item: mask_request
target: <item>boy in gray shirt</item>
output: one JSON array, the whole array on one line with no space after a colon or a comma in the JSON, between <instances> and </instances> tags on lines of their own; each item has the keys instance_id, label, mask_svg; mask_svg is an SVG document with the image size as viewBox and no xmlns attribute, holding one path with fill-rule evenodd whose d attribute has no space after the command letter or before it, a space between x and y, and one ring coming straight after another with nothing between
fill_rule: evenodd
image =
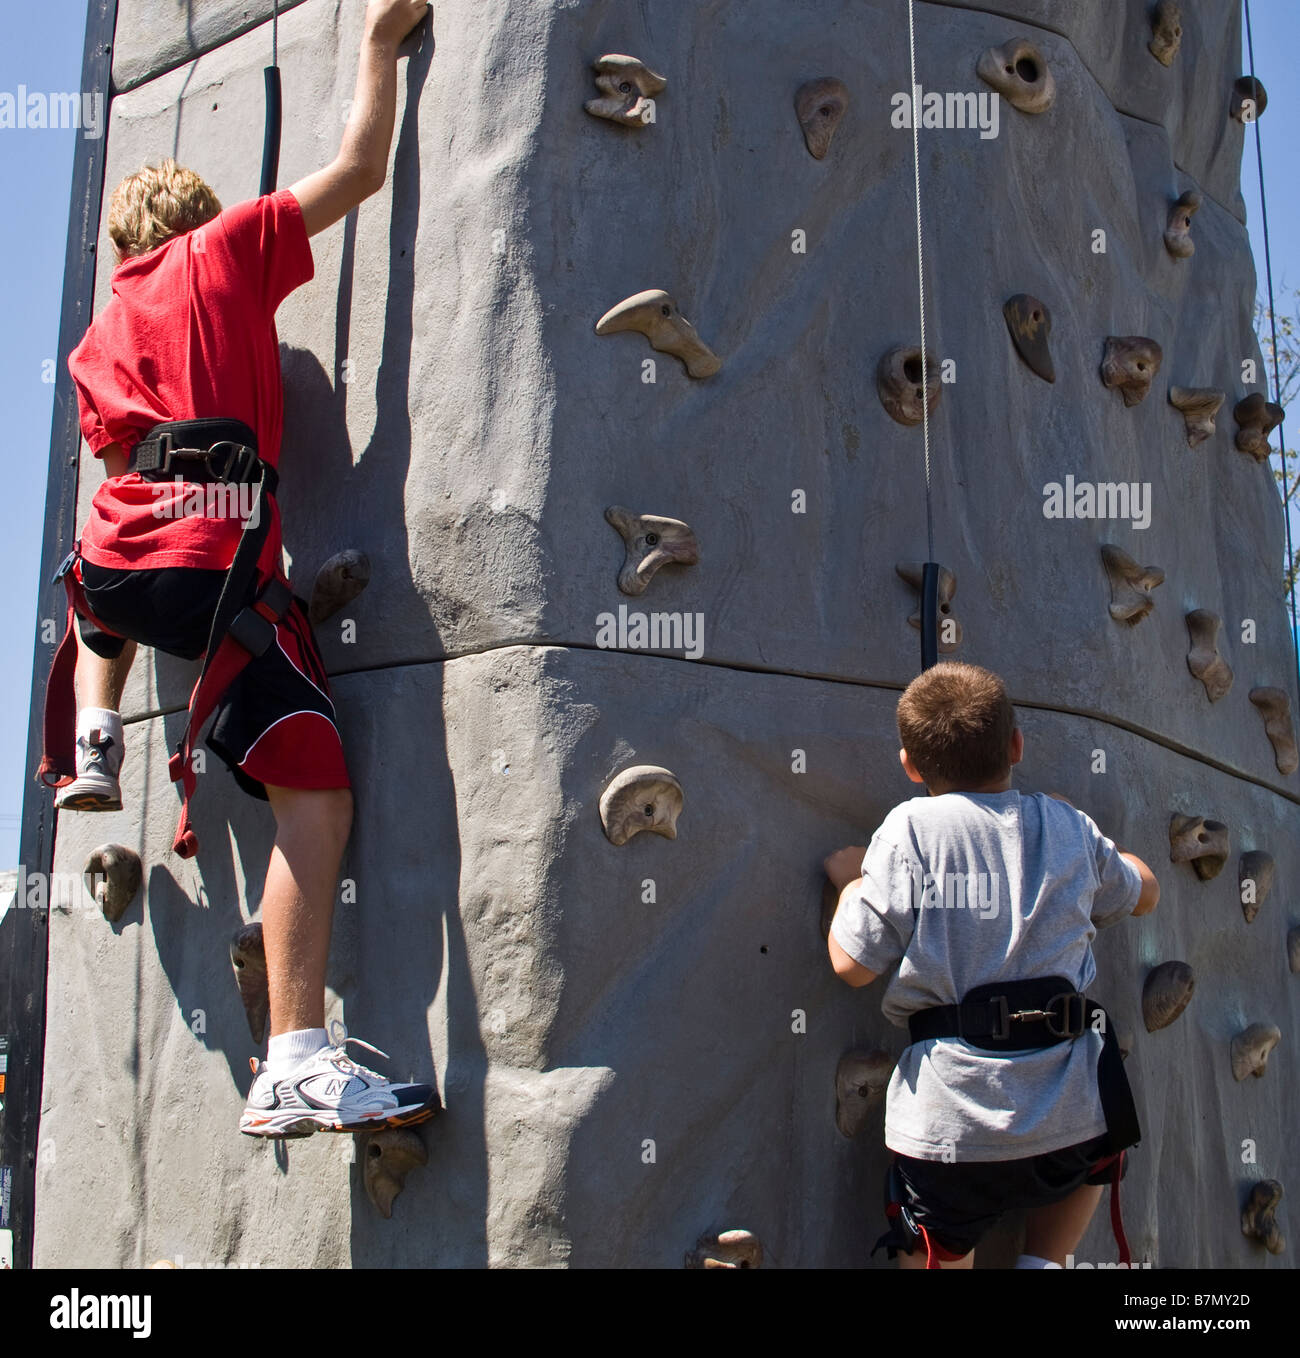
<instances>
[{"instance_id":1,"label":"boy in gray shirt","mask_svg":"<svg viewBox=\"0 0 1300 1358\"><path fill-rule=\"evenodd\" d=\"M949 662L931 667L910 684L897 705L903 769L929 792L893 808L866 848L845 848L825 859L826 872L841 895L828 942L833 968L848 984L861 987L898 964L881 1001L885 1017L912 1032L887 1091L885 1141L895 1154L890 1187L892 1227L881 1242L908 1267L971 1267L975 1245L1005 1210L1028 1208L1025 1250L1016 1267L1059 1268L1082 1236L1102 1193L1100 1169L1137 1140L1136 1117L1105 1012L1082 995L1097 975L1090 943L1097 929L1156 908L1160 889L1148 867L1105 837L1091 819L1054 795L1023 795L1011 787L1011 767L1022 759L1023 739L1001 679L980 667Z\"/></svg>"}]
</instances>

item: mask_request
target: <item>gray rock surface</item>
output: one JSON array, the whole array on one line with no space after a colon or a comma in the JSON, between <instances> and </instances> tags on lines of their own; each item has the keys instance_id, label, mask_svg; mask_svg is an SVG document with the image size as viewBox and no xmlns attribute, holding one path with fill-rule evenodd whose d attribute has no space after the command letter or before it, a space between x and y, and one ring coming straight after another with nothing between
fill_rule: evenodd
<instances>
[{"instance_id":1,"label":"gray rock surface","mask_svg":"<svg viewBox=\"0 0 1300 1358\"><path fill-rule=\"evenodd\" d=\"M922 434L890 420L874 391L877 358L917 339L910 133L889 127L890 95L907 89L907 28L892 5L520 5L442 4L431 44L403 63L390 183L355 218L315 239L316 278L280 309L287 401L282 502L298 591L343 547L370 556L370 587L321 629L359 801L331 965L332 1015L392 1055L395 1072L438 1075L448 1111L423 1131L430 1154L383 1221L366 1198L348 1137L260 1147L235 1133L252 1053L226 946L257 906L271 822L212 761L196 805L201 857L185 864L168 853L178 803L165 771L194 668L142 655L131 683L123 813L61 818L56 867L75 871L99 842L138 849L146 888L116 927L91 910L53 915L37 1264L143 1264L162 1256L241 1264L678 1266L703 1233L743 1226L760 1236L768 1266L866 1265L885 1160L878 1126L849 1143L835 1130L835 1066L850 1048L902 1049L873 992L852 993L830 974L818 925L821 855L870 831L911 788L897 767L893 703L918 666L915 597L894 564L925 559ZM1024 34L1050 57L1055 104L1033 117L1002 105L997 138L957 129L921 133L931 349L956 365L931 424L936 558L957 574L962 658L1005 674L1029 740L1020 786L1062 791L1154 867L1165 891L1157 914L1101 935L1098 997L1137 1038L1129 1061L1146 1132L1124 1188L1131 1244L1162 1266L1285 1266L1238 1229L1250 1182L1294 1169L1296 992L1286 959L1300 782L1279 773L1249 690L1291 683L1280 578L1282 516L1268 470L1234 449L1231 419L1192 450L1168 386L1215 387L1242 398L1242 360L1261 360L1250 322L1255 280L1236 182L1243 129L1226 116L1239 42L1234 4L1187 5L1182 50L1168 70L1149 55L1146 6L1004 1L995 13L945 3L918 5L917 64L924 89L979 92L978 54ZM106 180L173 152L232 203L255 192L260 154L266 4L205 6L202 27L168 0L122 0ZM280 18L286 101L282 185L332 157L351 94L361 8L306 0ZM1224 820L1234 849L1271 852L1281 886L1247 927L1231 871L1208 883L1168 861L1168 821L1176 811ZM669 291L724 365L702 382L634 334L595 336L595 320L621 299L653 286ZM644 834L615 849L596 814L602 787L633 763L670 767L686 793L676 841ZM617 591L623 545L603 517L614 503L687 521L701 542L698 565L664 568L636 601ZM629 52L668 77L654 125L629 130L588 116L593 59ZM1065 479L1151 483L1151 525L1043 518L1043 486ZM703 615L699 655L601 651L598 616L620 607ZM1102 542L1166 572L1152 614L1132 629L1110 619ZM1149 397L1131 409L1099 379L1106 335L1149 335L1165 355ZM843 79L851 101L824 161L810 157L792 107L795 89L822 74ZM1023 291L1051 308L1055 384L1038 379L1014 352L1001 307ZM1187 611L1215 611L1236 683L1214 706L1187 667ZM1145 974L1172 957L1196 971L1196 997L1175 1024L1147 1035L1140 1017ZM1283 1029L1265 1079L1232 1081L1230 1039L1257 1020ZM1192 259L1173 259L1162 242L1170 203L1189 187L1203 193ZM1079 1255L1114 1258L1103 1211ZM1011 1220L980 1259L1005 1263L1017 1248ZM189 1088L183 1117L164 1090Z\"/></svg>"}]
</instances>

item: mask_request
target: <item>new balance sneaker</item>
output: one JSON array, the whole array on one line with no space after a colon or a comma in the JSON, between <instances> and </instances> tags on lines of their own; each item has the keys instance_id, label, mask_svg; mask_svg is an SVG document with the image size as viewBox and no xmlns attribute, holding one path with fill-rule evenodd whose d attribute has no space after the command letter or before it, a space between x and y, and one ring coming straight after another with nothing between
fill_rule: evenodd
<instances>
[{"instance_id":1,"label":"new balance sneaker","mask_svg":"<svg viewBox=\"0 0 1300 1358\"><path fill-rule=\"evenodd\" d=\"M248 1135L275 1138L308 1136L318 1131L359 1132L414 1125L430 1119L442 1107L436 1090L429 1084L395 1084L349 1058L343 1044L352 1041L383 1057L382 1052L357 1038L345 1037L332 1045L326 1045L279 1080L273 1080L265 1063L249 1058L255 1077L240 1123L240 1131Z\"/></svg>"},{"instance_id":2,"label":"new balance sneaker","mask_svg":"<svg viewBox=\"0 0 1300 1358\"><path fill-rule=\"evenodd\" d=\"M119 778L124 752L121 720L117 714L101 711L96 714L103 719L101 724L87 725L80 720L76 748L76 778L58 791L55 800L56 809L75 811L112 811L122 809Z\"/></svg>"}]
</instances>

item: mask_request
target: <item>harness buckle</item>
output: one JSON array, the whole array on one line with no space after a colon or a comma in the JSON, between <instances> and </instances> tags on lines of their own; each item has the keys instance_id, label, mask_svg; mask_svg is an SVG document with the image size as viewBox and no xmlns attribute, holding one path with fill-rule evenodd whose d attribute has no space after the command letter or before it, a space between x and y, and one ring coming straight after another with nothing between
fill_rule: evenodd
<instances>
[{"instance_id":1,"label":"harness buckle","mask_svg":"<svg viewBox=\"0 0 1300 1358\"><path fill-rule=\"evenodd\" d=\"M75 547L62 561L51 580L51 585L56 585L72 570L78 557L78 551Z\"/></svg>"},{"instance_id":2,"label":"harness buckle","mask_svg":"<svg viewBox=\"0 0 1300 1358\"><path fill-rule=\"evenodd\" d=\"M1011 1016L1007 1000L1005 995L998 995L991 998L989 1002L994 1011L995 1019L992 1031L990 1035L994 1040L1007 1040L1010 1036L1010 1022Z\"/></svg>"},{"instance_id":3,"label":"harness buckle","mask_svg":"<svg viewBox=\"0 0 1300 1358\"><path fill-rule=\"evenodd\" d=\"M1049 1003L1049 1008L1043 1016L1046 1028L1054 1036L1063 1038L1075 1038L1083 1035L1087 1027L1087 1003L1085 995L1075 992L1066 992L1053 998ZM1061 1005L1061 1026L1056 1026L1055 1019L1058 1005ZM1077 1014L1077 1025L1074 1021Z\"/></svg>"},{"instance_id":4,"label":"harness buckle","mask_svg":"<svg viewBox=\"0 0 1300 1358\"><path fill-rule=\"evenodd\" d=\"M172 438L170 432L164 432L139 442L134 450L134 471L141 473L159 471L166 471L170 464L172 445Z\"/></svg>"},{"instance_id":5,"label":"harness buckle","mask_svg":"<svg viewBox=\"0 0 1300 1358\"><path fill-rule=\"evenodd\" d=\"M246 445L227 440L212 444L208 452L208 466L210 474L218 481L229 483L246 483L258 460L257 452ZM218 450L224 450L224 463L219 460Z\"/></svg>"}]
</instances>

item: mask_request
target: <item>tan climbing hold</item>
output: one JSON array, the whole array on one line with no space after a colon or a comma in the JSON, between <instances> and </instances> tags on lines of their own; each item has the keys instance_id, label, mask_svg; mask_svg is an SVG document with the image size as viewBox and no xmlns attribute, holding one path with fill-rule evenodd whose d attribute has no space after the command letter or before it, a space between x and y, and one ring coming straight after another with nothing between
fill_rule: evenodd
<instances>
[{"instance_id":1,"label":"tan climbing hold","mask_svg":"<svg viewBox=\"0 0 1300 1358\"><path fill-rule=\"evenodd\" d=\"M1293 727L1289 695L1284 690L1272 687L1258 687L1250 690L1249 699L1260 712L1264 722L1265 732L1273 746L1276 767L1281 774L1288 775L1294 773L1300 765L1300 758Z\"/></svg>"},{"instance_id":2,"label":"tan climbing hold","mask_svg":"<svg viewBox=\"0 0 1300 1358\"><path fill-rule=\"evenodd\" d=\"M847 1138L855 1137L867 1122L872 1109L881 1099L888 1085L896 1059L884 1050L851 1050L842 1056L837 1066L835 1084L837 1104L836 1125L841 1134Z\"/></svg>"},{"instance_id":3,"label":"tan climbing hold","mask_svg":"<svg viewBox=\"0 0 1300 1358\"><path fill-rule=\"evenodd\" d=\"M348 548L330 558L320 569L314 582L309 607L309 617L313 625L319 625L355 599L368 585L371 573L370 561L364 552Z\"/></svg>"},{"instance_id":4,"label":"tan climbing hold","mask_svg":"<svg viewBox=\"0 0 1300 1358\"><path fill-rule=\"evenodd\" d=\"M722 366L721 361L700 338L695 328L680 312L674 299L664 290L651 289L633 295L606 312L596 324L596 333L601 336L632 330L644 335L656 351L668 353L680 359L691 377L704 378L715 374Z\"/></svg>"},{"instance_id":5,"label":"tan climbing hold","mask_svg":"<svg viewBox=\"0 0 1300 1358\"><path fill-rule=\"evenodd\" d=\"M1214 418L1225 399L1225 393L1215 389L1171 386L1169 390L1169 402L1184 415L1187 440L1190 447L1196 446L1214 434L1216 430Z\"/></svg>"},{"instance_id":6,"label":"tan climbing hold","mask_svg":"<svg viewBox=\"0 0 1300 1358\"><path fill-rule=\"evenodd\" d=\"M1112 544L1102 544L1101 554L1111 588L1110 617L1135 627L1154 609L1155 602L1151 592L1165 581L1164 571L1157 567L1141 565L1119 547Z\"/></svg>"},{"instance_id":7,"label":"tan climbing hold","mask_svg":"<svg viewBox=\"0 0 1300 1358\"><path fill-rule=\"evenodd\" d=\"M646 765L630 767L618 774L606 787L600 799L599 809L606 836L615 846L622 846L638 833L649 832L671 839L676 839L676 823L684 804L683 790L676 776L666 768Z\"/></svg>"},{"instance_id":8,"label":"tan climbing hold","mask_svg":"<svg viewBox=\"0 0 1300 1358\"><path fill-rule=\"evenodd\" d=\"M1230 832L1225 824L1202 817L1174 814L1171 819L1169 834L1171 850L1170 861L1174 863L1190 862L1198 878L1203 881L1213 880L1221 872L1230 852Z\"/></svg>"},{"instance_id":9,"label":"tan climbing hold","mask_svg":"<svg viewBox=\"0 0 1300 1358\"><path fill-rule=\"evenodd\" d=\"M1269 442L1269 435L1284 419L1284 408L1276 403L1270 402L1260 393L1252 393L1234 406L1233 416L1239 428L1234 442L1238 450L1251 456L1259 463L1266 463L1273 450Z\"/></svg>"},{"instance_id":10,"label":"tan climbing hold","mask_svg":"<svg viewBox=\"0 0 1300 1358\"><path fill-rule=\"evenodd\" d=\"M808 150L814 158L821 160L826 156L835 132L847 109L849 97L847 88L843 82L833 77L822 77L802 84L795 95L795 108Z\"/></svg>"},{"instance_id":11,"label":"tan climbing hold","mask_svg":"<svg viewBox=\"0 0 1300 1358\"><path fill-rule=\"evenodd\" d=\"M1250 1076L1261 1079L1266 1071L1269 1054L1281 1039L1280 1029L1274 1025L1260 1022L1251 1024L1231 1040L1231 1065L1234 1079L1239 1082Z\"/></svg>"},{"instance_id":12,"label":"tan climbing hold","mask_svg":"<svg viewBox=\"0 0 1300 1358\"><path fill-rule=\"evenodd\" d=\"M1271 1254L1278 1255L1285 1251L1286 1243L1284 1235L1276 1219L1276 1211L1284 1192L1282 1185L1278 1180L1262 1180L1254 1185L1241 1218L1241 1228L1244 1236L1260 1241Z\"/></svg>"},{"instance_id":13,"label":"tan climbing hold","mask_svg":"<svg viewBox=\"0 0 1300 1358\"><path fill-rule=\"evenodd\" d=\"M1160 367L1163 355L1161 347L1154 339L1136 336L1109 336L1106 340L1105 351L1101 368L1101 378L1106 388L1119 390L1126 406L1131 407L1141 402L1149 392L1152 381Z\"/></svg>"},{"instance_id":14,"label":"tan climbing hold","mask_svg":"<svg viewBox=\"0 0 1300 1358\"><path fill-rule=\"evenodd\" d=\"M1262 82L1250 76L1242 76L1235 81L1230 102L1230 116L1235 120L1244 124L1256 121L1267 108L1268 97Z\"/></svg>"},{"instance_id":15,"label":"tan climbing hold","mask_svg":"<svg viewBox=\"0 0 1300 1358\"><path fill-rule=\"evenodd\" d=\"M1300 925L1289 930L1287 936L1287 953L1289 970L1293 974L1300 974Z\"/></svg>"},{"instance_id":16,"label":"tan climbing hold","mask_svg":"<svg viewBox=\"0 0 1300 1358\"><path fill-rule=\"evenodd\" d=\"M1253 923L1259 909L1271 890L1275 879L1276 867L1273 857L1263 850L1252 850L1242 854L1239 860L1239 897L1246 923Z\"/></svg>"},{"instance_id":17,"label":"tan climbing hold","mask_svg":"<svg viewBox=\"0 0 1300 1358\"><path fill-rule=\"evenodd\" d=\"M1148 50L1165 67L1171 66L1180 49L1182 33L1181 11L1177 0L1159 0L1151 17L1153 35L1148 44Z\"/></svg>"},{"instance_id":18,"label":"tan climbing hold","mask_svg":"<svg viewBox=\"0 0 1300 1358\"><path fill-rule=\"evenodd\" d=\"M622 54L606 54L593 63L596 84L603 94L585 102L584 107L589 114L630 127L641 127L654 119L654 97L666 88L666 79L651 70L635 57Z\"/></svg>"},{"instance_id":19,"label":"tan climbing hold","mask_svg":"<svg viewBox=\"0 0 1300 1358\"><path fill-rule=\"evenodd\" d=\"M1195 977L1191 967L1183 961L1171 960L1158 965L1149 973L1144 983L1141 1002L1144 1024L1148 1032L1155 1032L1172 1024L1189 1005L1195 986Z\"/></svg>"},{"instance_id":20,"label":"tan climbing hold","mask_svg":"<svg viewBox=\"0 0 1300 1358\"><path fill-rule=\"evenodd\" d=\"M236 933L230 944L230 955L239 993L246 1015L251 1036L258 1045L264 1040L269 1009L269 1000L265 951L261 922L253 922L245 925Z\"/></svg>"},{"instance_id":21,"label":"tan climbing hold","mask_svg":"<svg viewBox=\"0 0 1300 1358\"><path fill-rule=\"evenodd\" d=\"M977 74L1018 110L1028 114L1042 113L1051 107L1056 95L1055 83L1046 59L1039 48L1024 38L1015 38L1001 47L988 49L977 62Z\"/></svg>"},{"instance_id":22,"label":"tan climbing hold","mask_svg":"<svg viewBox=\"0 0 1300 1358\"><path fill-rule=\"evenodd\" d=\"M391 1219L393 1202L404 1187L407 1174L414 1168L427 1164L428 1154L420 1136L410 1128L390 1128L358 1138L364 1144L364 1183L367 1194L385 1219Z\"/></svg>"},{"instance_id":23,"label":"tan climbing hold","mask_svg":"<svg viewBox=\"0 0 1300 1358\"><path fill-rule=\"evenodd\" d=\"M1116 1042L1123 1060L1127 1060L1133 1050L1135 1043L1135 1036L1132 1030L1127 1028L1117 1028L1116 1035Z\"/></svg>"},{"instance_id":24,"label":"tan climbing hold","mask_svg":"<svg viewBox=\"0 0 1300 1358\"><path fill-rule=\"evenodd\" d=\"M956 576L941 565L937 590L937 598L939 615L938 634L938 648L940 652L949 653L959 648L963 637L962 626L952 613L952 603L957 586ZM896 573L918 593L918 608L908 619L909 625L919 630L921 626L921 619L919 599L923 583L924 563L901 562L896 564Z\"/></svg>"},{"instance_id":25,"label":"tan climbing hold","mask_svg":"<svg viewBox=\"0 0 1300 1358\"><path fill-rule=\"evenodd\" d=\"M83 869L84 885L109 923L117 923L137 894L142 883L142 867L140 858L133 850L123 845L110 843L99 846L88 856Z\"/></svg>"},{"instance_id":26,"label":"tan climbing hold","mask_svg":"<svg viewBox=\"0 0 1300 1358\"><path fill-rule=\"evenodd\" d=\"M1003 308L1004 318L1017 352L1030 369L1047 382L1054 383L1055 377L1054 365L1049 346L1051 315L1045 304L1029 294L1017 294L1008 299Z\"/></svg>"},{"instance_id":27,"label":"tan climbing hold","mask_svg":"<svg viewBox=\"0 0 1300 1358\"><path fill-rule=\"evenodd\" d=\"M1210 610L1198 609L1185 614L1191 644L1187 657L1188 670L1203 684L1207 697L1211 703L1219 701L1230 690L1234 677L1232 670L1218 650L1218 639L1222 624L1221 617Z\"/></svg>"},{"instance_id":28,"label":"tan climbing hold","mask_svg":"<svg viewBox=\"0 0 1300 1358\"><path fill-rule=\"evenodd\" d=\"M921 350L916 347L897 347L882 355L877 367L877 386L880 399L886 410L895 421L908 427L921 424L923 419ZM940 368L937 358L927 351L925 371L929 392L928 407L932 414L941 396Z\"/></svg>"},{"instance_id":29,"label":"tan climbing hold","mask_svg":"<svg viewBox=\"0 0 1300 1358\"><path fill-rule=\"evenodd\" d=\"M670 518L639 514L620 506L610 506L605 511L605 518L620 534L626 546L625 560L618 574L618 587L625 594L636 596L643 594L654 576L661 567L670 563L693 565L699 561L698 543L692 530L685 522Z\"/></svg>"},{"instance_id":30,"label":"tan climbing hold","mask_svg":"<svg viewBox=\"0 0 1300 1358\"><path fill-rule=\"evenodd\" d=\"M1191 219L1201 205L1201 195L1193 190L1188 190L1182 194L1170 208L1164 233L1164 242L1169 253L1179 259L1189 258L1194 254L1195 246L1191 236Z\"/></svg>"},{"instance_id":31,"label":"tan climbing hold","mask_svg":"<svg viewBox=\"0 0 1300 1358\"><path fill-rule=\"evenodd\" d=\"M745 1230L729 1230L716 1234L706 1234L700 1237L696 1249L686 1254L686 1267L693 1269L756 1269L761 1267L763 1259L762 1244L753 1233Z\"/></svg>"}]
</instances>

